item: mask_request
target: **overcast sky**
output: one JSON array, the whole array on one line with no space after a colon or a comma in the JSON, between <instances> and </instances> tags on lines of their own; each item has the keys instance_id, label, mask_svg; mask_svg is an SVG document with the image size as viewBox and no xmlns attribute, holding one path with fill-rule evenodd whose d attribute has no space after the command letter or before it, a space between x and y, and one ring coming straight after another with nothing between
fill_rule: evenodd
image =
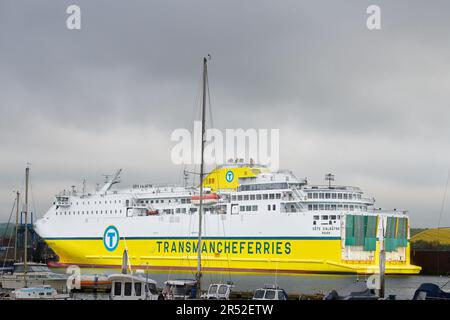
<instances>
[{"instance_id":1,"label":"overcast sky","mask_svg":"<svg viewBox=\"0 0 450 320\"><path fill-rule=\"evenodd\" d=\"M172 164L169 156L174 143L170 141L171 132L177 128L190 128L198 105L202 57L209 53L213 56L209 66L213 124L219 128L280 128L280 165L313 183L323 183L324 173L335 173L336 183L359 186L377 200L376 207L406 209L410 211L413 227L437 227L450 162L450 40L450 2L446 1L271 1L198 0L132 1L44 1L0 0L0 221L7 221L13 202L13 191L24 186L24 168L29 161L32 169L32 208L40 217L54 200L54 194L75 184L80 189L85 177L90 189L103 180L102 175L123 167L122 184L181 182L183 167ZM369 31L366 26L366 9L371 3L381 6L382 30ZM75 31L66 29L66 7L74 3L81 7L82 29ZM441 225L450 226L450 206L446 204Z\"/></svg>"}]
</instances>

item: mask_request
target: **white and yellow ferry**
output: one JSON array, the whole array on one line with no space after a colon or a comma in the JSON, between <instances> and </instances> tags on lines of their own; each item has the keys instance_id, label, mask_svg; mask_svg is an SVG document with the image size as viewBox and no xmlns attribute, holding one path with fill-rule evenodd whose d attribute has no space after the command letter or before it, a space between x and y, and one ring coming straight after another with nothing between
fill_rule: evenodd
<instances>
[{"instance_id":1,"label":"white and yellow ferry","mask_svg":"<svg viewBox=\"0 0 450 320\"><path fill-rule=\"evenodd\" d=\"M235 160L217 167L204 177L202 160L200 175L203 187L136 185L129 189L116 190L112 188L118 181L121 169L101 188L92 193L63 192L57 195L55 203L35 226L37 232L59 256L59 265L77 265L91 267L118 267L122 265L123 252L127 249L130 265L137 268L174 272L196 271L210 272L304 274L309 273L357 273L370 274L378 271L380 243L386 252L386 274L418 274L421 268L410 264L409 243L409 219L405 212L382 212L373 210L374 200L367 198L359 188L344 186L314 186L296 178L290 171L273 171L262 165ZM202 121L202 155L204 148L205 108L207 76L207 59L204 57Z\"/></svg>"},{"instance_id":2,"label":"white and yellow ferry","mask_svg":"<svg viewBox=\"0 0 450 320\"><path fill-rule=\"evenodd\" d=\"M289 171L272 172L265 166L235 161L212 170L204 179L203 218L201 254L203 272L270 273L288 274L323 273L337 274L358 273L368 274L377 272L379 263L378 259L379 243L383 239L386 252L386 274L418 274L421 268L410 264L409 229L409 219L406 212L394 211L390 212L373 209L374 199L368 197L357 187L330 185L309 185L306 180L299 180ZM92 193L80 194L73 190L58 194L53 205L35 227L38 233L59 256L59 265L76 265L92 267L121 267L123 250L128 249L130 264L136 268L175 272L195 271L197 260L198 214L198 188L181 186L136 185L129 189L115 190L113 186L118 182L120 171L101 188Z\"/></svg>"}]
</instances>

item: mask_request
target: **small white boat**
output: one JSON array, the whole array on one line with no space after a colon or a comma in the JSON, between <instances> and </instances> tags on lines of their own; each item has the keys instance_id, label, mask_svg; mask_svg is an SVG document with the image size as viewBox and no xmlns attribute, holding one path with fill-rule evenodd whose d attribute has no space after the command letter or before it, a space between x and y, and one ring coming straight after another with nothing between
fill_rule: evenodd
<instances>
[{"instance_id":1,"label":"small white boat","mask_svg":"<svg viewBox=\"0 0 450 320\"><path fill-rule=\"evenodd\" d=\"M37 287L46 285L56 289L60 293L67 293L67 283L68 275L52 272L45 264L32 262L27 262L26 271L24 263L14 263L12 273L7 273L0 275L0 287L2 288L11 290L24 288L26 286L30 288L33 287Z\"/></svg>"},{"instance_id":2,"label":"small white boat","mask_svg":"<svg viewBox=\"0 0 450 320\"><path fill-rule=\"evenodd\" d=\"M156 281L147 278L141 275L118 274L114 274L107 277L111 282L111 293L110 298L113 300L162 300L164 299L163 295L158 292L156 285Z\"/></svg>"},{"instance_id":3,"label":"small white boat","mask_svg":"<svg viewBox=\"0 0 450 320\"><path fill-rule=\"evenodd\" d=\"M284 290L275 285L269 285L265 284L263 288L256 289L252 299L253 300L287 300L288 296Z\"/></svg>"},{"instance_id":4,"label":"small white boat","mask_svg":"<svg viewBox=\"0 0 450 320\"><path fill-rule=\"evenodd\" d=\"M48 285L44 285L42 286L30 287L26 288L22 288L12 291L11 296L11 300L66 300L70 298L69 294L59 294L55 289Z\"/></svg>"}]
</instances>

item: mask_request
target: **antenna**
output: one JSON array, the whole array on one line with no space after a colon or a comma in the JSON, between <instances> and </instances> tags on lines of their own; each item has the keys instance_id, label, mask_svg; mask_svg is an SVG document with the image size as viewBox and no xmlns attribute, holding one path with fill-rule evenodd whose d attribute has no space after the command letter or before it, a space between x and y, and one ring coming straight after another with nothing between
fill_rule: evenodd
<instances>
[{"instance_id":1,"label":"antenna","mask_svg":"<svg viewBox=\"0 0 450 320\"><path fill-rule=\"evenodd\" d=\"M328 181L328 186L331 187L331 181L334 181L335 180L335 176L333 174L329 173L325 175L325 180Z\"/></svg>"},{"instance_id":2,"label":"antenna","mask_svg":"<svg viewBox=\"0 0 450 320\"><path fill-rule=\"evenodd\" d=\"M84 198L86 191L86 179L83 179L83 184L82 195Z\"/></svg>"}]
</instances>

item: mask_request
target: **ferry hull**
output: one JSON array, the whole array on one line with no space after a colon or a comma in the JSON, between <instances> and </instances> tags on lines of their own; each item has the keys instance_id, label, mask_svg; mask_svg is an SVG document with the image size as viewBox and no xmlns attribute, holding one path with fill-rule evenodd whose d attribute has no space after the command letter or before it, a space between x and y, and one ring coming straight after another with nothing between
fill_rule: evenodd
<instances>
[{"instance_id":1,"label":"ferry hull","mask_svg":"<svg viewBox=\"0 0 450 320\"><path fill-rule=\"evenodd\" d=\"M238 238L214 237L203 238L202 247L202 270L206 273L221 272L247 274L271 274L275 273L290 275L313 274L370 274L378 272L378 246L371 260L363 261L351 261L341 259L341 239L337 237L280 237L258 238L242 237ZM122 255L124 250L128 249L129 261L133 269L151 270L155 272L195 272L197 264L197 238L165 238L133 238L121 239L114 250L106 250L103 238L77 239L46 239L47 243L58 255L61 260L53 266L60 266L77 265L81 267L120 268L122 264ZM386 261L386 274L418 274L422 268L409 264L409 244L406 250L406 261Z\"/></svg>"}]
</instances>

